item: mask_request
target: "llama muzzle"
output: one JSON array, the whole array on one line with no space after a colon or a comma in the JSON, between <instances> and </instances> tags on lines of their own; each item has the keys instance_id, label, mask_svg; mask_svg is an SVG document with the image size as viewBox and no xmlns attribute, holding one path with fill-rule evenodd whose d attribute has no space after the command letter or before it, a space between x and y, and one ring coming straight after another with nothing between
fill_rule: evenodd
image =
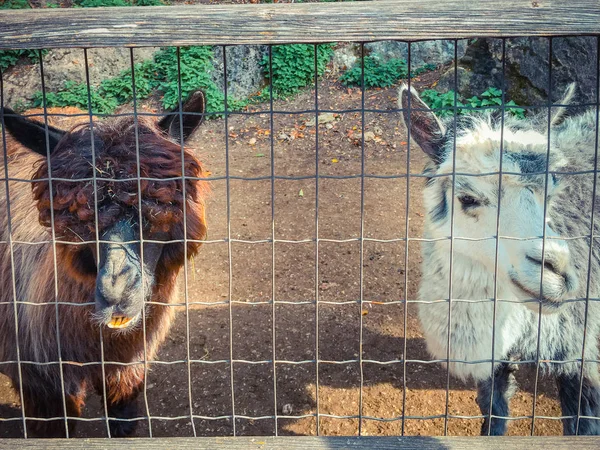
<instances>
[{"instance_id":1,"label":"llama muzzle","mask_svg":"<svg viewBox=\"0 0 600 450\"><path fill-rule=\"evenodd\" d=\"M161 245L147 245L143 255L144 263L142 263L142 256L138 242L137 224L124 221L120 221L104 233L99 249L98 268L95 293L96 309L96 316L100 324L113 329L124 329L133 327L141 316L146 300L151 294L154 281L154 270L162 249Z\"/></svg>"}]
</instances>

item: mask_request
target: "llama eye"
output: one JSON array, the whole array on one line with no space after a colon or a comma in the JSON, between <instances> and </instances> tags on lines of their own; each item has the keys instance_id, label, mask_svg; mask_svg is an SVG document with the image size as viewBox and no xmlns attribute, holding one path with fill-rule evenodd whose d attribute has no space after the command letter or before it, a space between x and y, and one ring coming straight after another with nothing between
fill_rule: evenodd
<instances>
[{"instance_id":1,"label":"llama eye","mask_svg":"<svg viewBox=\"0 0 600 450\"><path fill-rule=\"evenodd\" d=\"M472 207L479 206L480 204L477 199L476 200L473 196L467 195L463 195L465 196L461 196L458 198L462 205L466 207Z\"/></svg>"}]
</instances>

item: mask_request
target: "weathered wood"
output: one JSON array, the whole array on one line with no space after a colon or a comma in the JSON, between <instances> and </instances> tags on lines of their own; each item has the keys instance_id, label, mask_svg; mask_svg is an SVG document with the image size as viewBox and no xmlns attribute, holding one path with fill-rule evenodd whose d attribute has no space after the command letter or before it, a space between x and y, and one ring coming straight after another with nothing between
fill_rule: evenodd
<instances>
[{"instance_id":1,"label":"weathered wood","mask_svg":"<svg viewBox=\"0 0 600 450\"><path fill-rule=\"evenodd\" d=\"M96 439L16 440L0 439L0 450L20 448L67 450L77 448L93 450L121 448L146 450L153 449L210 449L277 450L281 449L294 450L344 449L366 450L377 449L385 450L390 449L424 450L443 449L451 450L466 449L504 450L508 449L541 449L568 448L572 450L600 448L600 438L595 437L429 437L291 437L257 437L187 438L123 439Z\"/></svg>"},{"instance_id":2,"label":"weathered wood","mask_svg":"<svg viewBox=\"0 0 600 450\"><path fill-rule=\"evenodd\" d=\"M297 42L368 41L393 39L408 40L453 38L600 34L600 2L596 0L453 0L434 1L413 0L386 0L373 2L235 5L204 5L171 7L7 10L0 12L0 49L123 46L127 47L208 44L275 44Z\"/></svg>"}]
</instances>

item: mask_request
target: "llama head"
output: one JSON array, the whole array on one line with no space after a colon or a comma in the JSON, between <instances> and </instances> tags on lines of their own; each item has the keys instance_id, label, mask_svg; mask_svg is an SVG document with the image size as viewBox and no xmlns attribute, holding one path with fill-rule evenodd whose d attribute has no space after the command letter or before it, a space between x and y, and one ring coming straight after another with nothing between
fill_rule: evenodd
<instances>
[{"instance_id":1,"label":"llama head","mask_svg":"<svg viewBox=\"0 0 600 450\"><path fill-rule=\"evenodd\" d=\"M183 106L182 113L173 111L157 122L141 117L128 117L96 121L91 128L88 120L67 131L41 125L37 122L12 114L3 116L6 128L16 141L27 149L43 155L33 179L33 197L39 211L39 222L51 232L53 226L61 259L59 263L77 281L86 284L95 292L96 318L99 323L118 330L132 330L138 322L145 304L159 287L173 282L183 263L186 252L182 239L187 238L187 257L195 255L206 233L204 202L207 183L201 180L203 172L200 162L180 141L187 139L203 120L205 101L202 92L195 92Z\"/></svg>"},{"instance_id":2,"label":"llama head","mask_svg":"<svg viewBox=\"0 0 600 450\"><path fill-rule=\"evenodd\" d=\"M471 116L446 125L431 111L414 90L404 88L400 89L399 100L405 122L413 139L431 159L424 173L430 176L423 191L427 213L426 228L427 238L437 239L433 245L444 256L440 259L449 263L449 238L454 214L453 229L455 262L454 271L461 271L461 264L476 268L475 272L463 266L466 278L483 269L492 280L496 269L496 235L499 222L498 269L499 297L509 297L524 300L538 299L552 311L561 305L563 299L574 292L578 285L567 244L555 233L550 222L544 218L545 207L556 198L561 186L556 176L549 174L546 193L546 168L554 170L565 162L558 152L551 149L549 162L547 158L548 136L526 122L506 117L504 124L488 115ZM537 309L537 303L527 302L530 307ZM498 174L501 168L503 174L501 183ZM544 249L542 244L544 231L546 236ZM560 117L554 117L553 122L558 123ZM498 205L500 201L500 214L498 223Z\"/></svg>"}]
</instances>

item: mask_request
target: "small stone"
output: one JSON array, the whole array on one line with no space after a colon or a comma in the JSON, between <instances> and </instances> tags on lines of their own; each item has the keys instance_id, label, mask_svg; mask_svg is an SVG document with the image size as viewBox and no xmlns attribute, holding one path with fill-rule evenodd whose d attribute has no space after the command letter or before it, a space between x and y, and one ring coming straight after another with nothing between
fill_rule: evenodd
<instances>
[{"instance_id":1,"label":"small stone","mask_svg":"<svg viewBox=\"0 0 600 450\"><path fill-rule=\"evenodd\" d=\"M285 404L284 406L283 404L282 413L285 415L291 415L293 410L293 408L291 404Z\"/></svg>"},{"instance_id":2,"label":"small stone","mask_svg":"<svg viewBox=\"0 0 600 450\"><path fill-rule=\"evenodd\" d=\"M364 141L367 142L374 140L375 136L375 133L371 131L364 133Z\"/></svg>"},{"instance_id":3,"label":"small stone","mask_svg":"<svg viewBox=\"0 0 600 450\"><path fill-rule=\"evenodd\" d=\"M332 113L321 113L320 115L319 113L318 121L319 125L328 124L334 122L335 122L336 118L334 114ZM316 125L316 120L317 119L313 118L312 119L305 122L306 127L311 127Z\"/></svg>"},{"instance_id":4,"label":"small stone","mask_svg":"<svg viewBox=\"0 0 600 450\"><path fill-rule=\"evenodd\" d=\"M256 138L252 138L248 141L249 145L255 145L257 141L257 139Z\"/></svg>"}]
</instances>

